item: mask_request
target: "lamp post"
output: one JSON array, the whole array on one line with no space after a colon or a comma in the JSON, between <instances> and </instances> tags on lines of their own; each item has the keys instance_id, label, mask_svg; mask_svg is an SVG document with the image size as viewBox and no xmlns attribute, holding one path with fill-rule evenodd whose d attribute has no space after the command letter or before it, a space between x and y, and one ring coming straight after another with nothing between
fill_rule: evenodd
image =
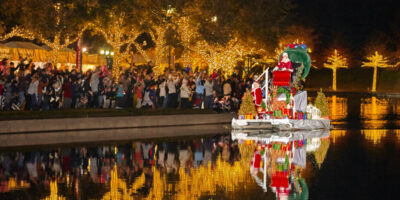
<instances>
[{"instance_id":1,"label":"lamp post","mask_svg":"<svg viewBox=\"0 0 400 200\"><path fill-rule=\"evenodd\" d=\"M102 50L104 49L100 50L100 54L104 56L105 56L107 65L107 68L110 69L113 67L113 60L114 52L107 50Z\"/></svg>"}]
</instances>

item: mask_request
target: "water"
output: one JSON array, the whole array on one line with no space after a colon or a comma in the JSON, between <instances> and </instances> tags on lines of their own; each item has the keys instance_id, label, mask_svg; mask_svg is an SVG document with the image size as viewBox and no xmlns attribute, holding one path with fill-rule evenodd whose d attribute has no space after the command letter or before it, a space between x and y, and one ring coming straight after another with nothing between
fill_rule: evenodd
<instances>
[{"instance_id":1,"label":"water","mask_svg":"<svg viewBox=\"0 0 400 200\"><path fill-rule=\"evenodd\" d=\"M251 140L242 137L238 133L178 138L124 141L109 143L2 149L0 160L0 199L188 199L273 199L289 197L293 199L397 199L397 187L400 176L400 135L399 122L400 100L396 99L374 97L366 95L353 94L332 96L328 97L334 128L331 132L297 133L282 133L274 137L283 140L291 134L298 136L289 143L275 142L263 143L255 140L268 140L272 135L256 136ZM265 151L268 156L265 160L257 155ZM265 163L267 174L264 182L263 168Z\"/></svg>"}]
</instances>

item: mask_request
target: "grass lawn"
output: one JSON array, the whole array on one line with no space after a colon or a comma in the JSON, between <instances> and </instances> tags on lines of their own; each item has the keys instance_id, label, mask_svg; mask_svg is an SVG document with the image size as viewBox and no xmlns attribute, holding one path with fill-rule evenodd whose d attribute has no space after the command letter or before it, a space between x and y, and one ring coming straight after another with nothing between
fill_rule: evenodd
<instances>
[{"instance_id":1,"label":"grass lawn","mask_svg":"<svg viewBox=\"0 0 400 200\"><path fill-rule=\"evenodd\" d=\"M186 114L209 114L216 113L209 110L183 109L154 109L156 110L148 109L140 109L129 108L120 110L112 109L69 109L63 110L41 111L0 111L0 121L9 120L39 119L60 118L77 118L100 117L105 117L128 116L133 116L156 115L163 115Z\"/></svg>"}]
</instances>

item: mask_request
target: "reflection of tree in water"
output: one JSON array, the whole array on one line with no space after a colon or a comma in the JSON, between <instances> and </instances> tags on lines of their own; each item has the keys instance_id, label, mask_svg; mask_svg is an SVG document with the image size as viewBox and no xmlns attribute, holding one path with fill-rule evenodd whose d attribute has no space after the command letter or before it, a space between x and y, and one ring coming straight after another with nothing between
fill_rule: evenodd
<instances>
[{"instance_id":1,"label":"reflection of tree in water","mask_svg":"<svg viewBox=\"0 0 400 200\"><path fill-rule=\"evenodd\" d=\"M67 148L60 150L26 153L10 156L10 162L14 167L19 159L23 165L29 164L30 168L25 170L26 177L15 178L16 184L23 183L19 180L31 180L27 189L23 192L19 187L16 194L27 200L29 195L42 198L59 196L71 199L161 199L165 198L182 199L196 199L211 196L225 196L233 195L235 191L243 190L245 182L249 180L249 172L247 168L254 148L241 145L231 140L229 136L219 137L188 140L181 142L161 142L156 145L151 142L138 142L115 146ZM180 150L187 151L187 158L180 160ZM165 154L162 159L158 154L162 150ZM37 165L32 161L41 158ZM12 169L9 174L13 175L16 169ZM44 166L43 172L41 167L37 168L33 166ZM55 151L58 156L54 159ZM34 176L36 172L40 174ZM1 172L0 176L5 175Z\"/></svg>"}]
</instances>

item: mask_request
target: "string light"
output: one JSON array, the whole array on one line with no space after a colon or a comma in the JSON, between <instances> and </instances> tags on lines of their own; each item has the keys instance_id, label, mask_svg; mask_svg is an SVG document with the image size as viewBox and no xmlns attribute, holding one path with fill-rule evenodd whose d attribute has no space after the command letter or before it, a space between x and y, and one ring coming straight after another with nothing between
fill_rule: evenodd
<instances>
[{"instance_id":1,"label":"string light","mask_svg":"<svg viewBox=\"0 0 400 200\"><path fill-rule=\"evenodd\" d=\"M141 33L130 26L125 22L125 17L124 12L118 16L114 13L111 13L110 16L113 22L109 26L105 26L101 21L96 21L90 24L90 28L94 30L94 32L101 35L105 38L106 42L112 46L114 52L112 74L117 82L119 77L120 71L120 66L124 60L129 60L131 56L131 47L134 46L138 51L142 55L146 61L149 60L147 54L140 45L136 45L135 42L136 39L139 35ZM121 53L121 48L126 45L128 47Z\"/></svg>"},{"instance_id":2,"label":"string light","mask_svg":"<svg viewBox=\"0 0 400 200\"><path fill-rule=\"evenodd\" d=\"M379 68L394 67L394 66L388 64L388 59L382 55L377 52L379 51L374 51L376 52L372 55L367 57L368 62L363 62L362 67L372 67L374 68L373 81L372 88L372 92L376 92L376 88L377 70L378 66Z\"/></svg>"},{"instance_id":3,"label":"string light","mask_svg":"<svg viewBox=\"0 0 400 200\"><path fill-rule=\"evenodd\" d=\"M335 91L336 91L336 74L337 68L348 68L347 63L347 58L346 58L339 54L337 50L335 49L333 54L329 57L326 63L324 63L324 67L327 68L332 69L333 73L332 89Z\"/></svg>"},{"instance_id":4,"label":"string light","mask_svg":"<svg viewBox=\"0 0 400 200\"><path fill-rule=\"evenodd\" d=\"M35 39L34 34L24 29L17 26L17 27L12 28L12 31L9 33L1 37L0 36L0 41L4 41L14 37L19 37L30 40L34 40Z\"/></svg>"}]
</instances>

